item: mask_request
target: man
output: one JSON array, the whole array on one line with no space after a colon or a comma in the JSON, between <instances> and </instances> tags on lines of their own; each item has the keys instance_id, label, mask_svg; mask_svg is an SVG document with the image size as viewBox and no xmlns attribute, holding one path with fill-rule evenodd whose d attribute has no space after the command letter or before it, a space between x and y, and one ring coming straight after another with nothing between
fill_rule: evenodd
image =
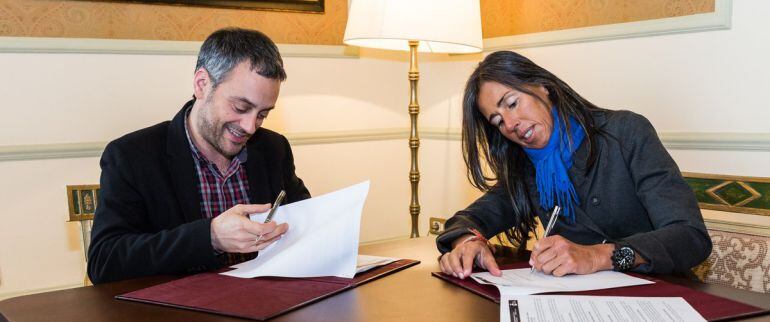
<instances>
[{"instance_id":1,"label":"man","mask_svg":"<svg viewBox=\"0 0 770 322\"><path fill-rule=\"evenodd\" d=\"M280 191L286 190L286 203L309 198L309 193L302 181L296 176L291 149L285 137L260 127L277 100L281 83L286 77L282 60L274 43L259 31L229 28L216 31L205 40L201 48L193 80L194 98L185 104L172 120L128 134L108 144L100 162L102 170L99 206L96 211L88 262L88 274L94 284L149 275L199 272L223 267L254 258L256 252L271 244L289 228L286 224L251 222L247 214L267 211Z\"/></svg>"}]
</instances>

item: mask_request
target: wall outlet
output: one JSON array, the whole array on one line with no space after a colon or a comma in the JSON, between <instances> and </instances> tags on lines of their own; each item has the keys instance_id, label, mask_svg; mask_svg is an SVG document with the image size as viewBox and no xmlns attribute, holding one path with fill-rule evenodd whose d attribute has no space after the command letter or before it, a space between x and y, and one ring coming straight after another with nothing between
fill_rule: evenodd
<instances>
[{"instance_id":1,"label":"wall outlet","mask_svg":"<svg viewBox=\"0 0 770 322\"><path fill-rule=\"evenodd\" d=\"M444 225L447 219L443 218L431 217L429 219L429 234L439 235L440 234L444 231Z\"/></svg>"}]
</instances>

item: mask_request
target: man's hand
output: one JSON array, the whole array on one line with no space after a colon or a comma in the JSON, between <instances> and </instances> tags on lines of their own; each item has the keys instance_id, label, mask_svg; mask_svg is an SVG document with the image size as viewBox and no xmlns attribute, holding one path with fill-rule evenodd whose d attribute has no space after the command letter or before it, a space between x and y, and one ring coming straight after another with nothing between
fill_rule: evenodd
<instances>
[{"instance_id":1,"label":"man's hand","mask_svg":"<svg viewBox=\"0 0 770 322\"><path fill-rule=\"evenodd\" d=\"M530 258L529 264L539 271L556 276L563 276L569 274L588 274L603 270L608 270L612 269L611 255L614 249L614 244L581 245L576 244L559 235L554 235L542 239L538 242L535 245Z\"/></svg>"},{"instance_id":2,"label":"man's hand","mask_svg":"<svg viewBox=\"0 0 770 322\"><path fill-rule=\"evenodd\" d=\"M441 256L439 261L442 272L463 279L470 275L473 267L474 261L480 267L486 269L494 276L501 276L501 272L494 258L492 252L484 241L480 240L475 240L469 241L468 239L473 237L473 235L465 235L457 239L451 252L446 253Z\"/></svg>"},{"instance_id":3,"label":"man's hand","mask_svg":"<svg viewBox=\"0 0 770 322\"><path fill-rule=\"evenodd\" d=\"M249 253L258 251L266 247L273 242L287 231L288 227L287 223L277 224L273 222L265 224L251 221L248 217L249 214L265 212L270 209L270 204L251 204L247 205L236 205L213 219L211 223L211 237L212 245L216 251L235 253Z\"/></svg>"}]
</instances>

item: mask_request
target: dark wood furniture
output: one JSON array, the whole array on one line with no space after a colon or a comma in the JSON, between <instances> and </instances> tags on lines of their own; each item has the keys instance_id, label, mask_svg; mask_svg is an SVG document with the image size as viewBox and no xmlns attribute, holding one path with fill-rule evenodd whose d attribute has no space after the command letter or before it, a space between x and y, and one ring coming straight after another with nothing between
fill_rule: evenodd
<instances>
[{"instance_id":1,"label":"dark wood furniture","mask_svg":"<svg viewBox=\"0 0 770 322\"><path fill-rule=\"evenodd\" d=\"M416 259L423 263L321 301L277 317L271 321L456 321L499 321L499 309L497 304L436 278L430 276L430 272L439 270L436 260L438 254L434 244L434 237L428 237L379 243L361 246L360 253L366 254ZM174 276L160 276L23 296L0 301L0 313L10 321L230 321L243 320L210 314L113 299L116 295L172 280ZM674 278L667 279L696 289L764 308L770 308L770 295L745 291L723 286L705 284ZM750 318L745 321L770 321L770 316Z\"/></svg>"}]
</instances>

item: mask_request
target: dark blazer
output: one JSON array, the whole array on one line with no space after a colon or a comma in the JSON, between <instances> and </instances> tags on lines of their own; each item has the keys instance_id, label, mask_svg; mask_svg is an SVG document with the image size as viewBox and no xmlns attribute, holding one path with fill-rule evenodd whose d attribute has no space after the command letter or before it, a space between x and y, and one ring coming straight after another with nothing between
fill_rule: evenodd
<instances>
[{"instance_id":1,"label":"dark blazer","mask_svg":"<svg viewBox=\"0 0 770 322\"><path fill-rule=\"evenodd\" d=\"M210 220L201 217L197 174L185 131L185 110L193 104L194 100L187 103L173 119L126 135L108 144L101 158L101 189L93 226L91 243L88 253L88 274L94 284L149 275L189 273L221 268L224 264L224 258L216 255L211 243ZM301 180L296 176L292 152L286 137L261 127L246 143L247 159L245 164L249 185L249 199L251 203L272 203L282 188L287 192L287 203L309 198L310 194Z\"/></svg>"},{"instance_id":2,"label":"dark blazer","mask_svg":"<svg viewBox=\"0 0 770 322\"><path fill-rule=\"evenodd\" d=\"M654 273L686 272L710 255L712 244L706 229L694 194L682 177L678 167L662 145L653 126L643 116L627 111L600 110L592 114L595 124L602 132L597 138L598 159L592 169L585 173L588 156L587 140L580 146L573 157L574 165L569 171L569 175L581 202L576 211L574 224L559 218L552 232L579 244L589 245L607 242L628 244L650 263L636 268L637 272ZM509 199L498 188L486 193L467 208L459 212L447 221L445 233L436 240L441 253L451 250L451 242L467 231L467 227L476 228L489 238L513 226L516 219ZM548 222L548 214L539 207L539 196L535 182L534 167L529 162L525 170L525 179L532 207L542 222Z\"/></svg>"}]
</instances>

